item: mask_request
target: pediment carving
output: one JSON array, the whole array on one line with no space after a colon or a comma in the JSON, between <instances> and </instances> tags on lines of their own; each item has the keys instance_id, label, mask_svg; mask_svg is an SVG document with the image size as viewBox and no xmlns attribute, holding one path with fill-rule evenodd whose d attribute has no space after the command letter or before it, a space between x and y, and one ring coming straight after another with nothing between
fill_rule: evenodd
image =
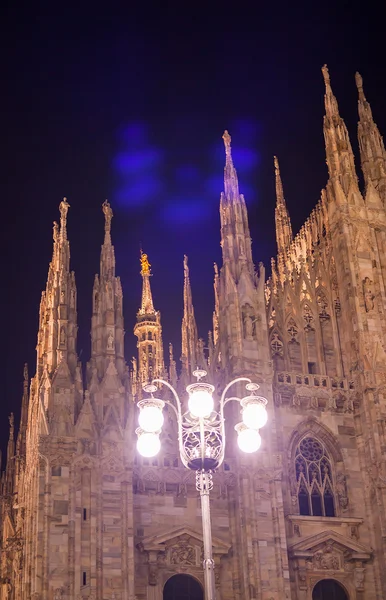
<instances>
[{"instance_id":1,"label":"pediment carving","mask_svg":"<svg viewBox=\"0 0 386 600\"><path fill-rule=\"evenodd\" d=\"M191 556L186 549L188 546L201 548L203 544L203 538L202 534L197 532L188 526L184 526L176 529L166 531L156 535L145 537L138 546L140 550L148 552L163 552L171 556L170 550L173 548L180 548L185 557L190 560ZM213 553L221 556L227 554L231 546L229 543L215 537L212 538Z\"/></svg>"},{"instance_id":2,"label":"pediment carving","mask_svg":"<svg viewBox=\"0 0 386 600\"><path fill-rule=\"evenodd\" d=\"M292 545L289 549L290 555L294 558L301 558L312 562L314 567L319 565L321 569L334 569L339 568L344 557L344 561L369 561L372 555L372 550L353 540L331 530L328 530L322 533L314 535L299 541Z\"/></svg>"}]
</instances>

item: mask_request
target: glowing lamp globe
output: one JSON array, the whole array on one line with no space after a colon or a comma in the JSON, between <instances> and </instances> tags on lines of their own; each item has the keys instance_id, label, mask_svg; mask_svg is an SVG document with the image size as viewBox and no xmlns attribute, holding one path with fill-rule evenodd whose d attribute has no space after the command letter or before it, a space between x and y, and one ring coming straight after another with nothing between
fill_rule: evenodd
<instances>
[{"instance_id":1,"label":"glowing lamp globe","mask_svg":"<svg viewBox=\"0 0 386 600\"><path fill-rule=\"evenodd\" d=\"M256 429L252 429L245 427L244 423L240 423L234 427L238 433L238 445L241 451L248 453L253 453L257 451L260 447L261 443L261 438L259 433Z\"/></svg>"},{"instance_id":2,"label":"glowing lamp globe","mask_svg":"<svg viewBox=\"0 0 386 600\"><path fill-rule=\"evenodd\" d=\"M188 403L189 410L193 417L199 418L203 418L209 416L213 410L214 404L212 394L206 389L197 388L190 392Z\"/></svg>"},{"instance_id":3,"label":"glowing lamp globe","mask_svg":"<svg viewBox=\"0 0 386 600\"><path fill-rule=\"evenodd\" d=\"M140 411L138 421L140 427L146 432L150 433L154 433L158 431L162 428L164 422L164 418L161 407L153 405L149 405L147 406L143 406Z\"/></svg>"},{"instance_id":4,"label":"glowing lamp globe","mask_svg":"<svg viewBox=\"0 0 386 600\"><path fill-rule=\"evenodd\" d=\"M160 450L161 446L159 437L156 433L146 432L139 433L137 429L138 440L137 441L137 449L140 455L146 458L150 458L156 456Z\"/></svg>"},{"instance_id":5,"label":"glowing lamp globe","mask_svg":"<svg viewBox=\"0 0 386 600\"><path fill-rule=\"evenodd\" d=\"M268 418L267 411L263 403L257 401L248 403L242 410L242 416L243 422L247 428L257 430L265 426L267 422Z\"/></svg>"}]
</instances>

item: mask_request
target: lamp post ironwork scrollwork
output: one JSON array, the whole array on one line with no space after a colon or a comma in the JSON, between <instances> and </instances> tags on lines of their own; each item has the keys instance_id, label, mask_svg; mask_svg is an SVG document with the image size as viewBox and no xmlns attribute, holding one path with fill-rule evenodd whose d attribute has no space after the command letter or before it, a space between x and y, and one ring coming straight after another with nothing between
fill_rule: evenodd
<instances>
[{"instance_id":1,"label":"lamp post ironwork scrollwork","mask_svg":"<svg viewBox=\"0 0 386 600\"><path fill-rule=\"evenodd\" d=\"M238 436L238 444L241 450L248 453L257 452L261 443L259 431L267 422L267 413L266 409L267 399L257 394L259 386L246 377L238 377L227 384L220 398L218 410L215 410L213 395L215 389L213 385L203 380L207 374L206 370L198 369L193 373L197 381L187 386L188 400L188 412L183 412L182 403L177 392L169 382L161 379L156 379L142 387L151 396L138 402L139 412L139 427L135 430L138 437L137 448L140 454L145 457L155 456L159 451L161 446L159 436L162 430L163 420L163 409L166 403L175 412L178 428L178 440L180 457L185 467L196 472L196 489L200 493L202 517L204 558L203 563L206 600L215 600L215 585L209 493L213 486L213 471L223 463L225 452L226 439L224 409L228 402L237 401L241 406L242 421L235 426ZM242 382L246 384L247 395L242 399L234 396L226 397L231 386ZM159 385L167 387L172 393L174 401L164 400L154 397Z\"/></svg>"}]
</instances>

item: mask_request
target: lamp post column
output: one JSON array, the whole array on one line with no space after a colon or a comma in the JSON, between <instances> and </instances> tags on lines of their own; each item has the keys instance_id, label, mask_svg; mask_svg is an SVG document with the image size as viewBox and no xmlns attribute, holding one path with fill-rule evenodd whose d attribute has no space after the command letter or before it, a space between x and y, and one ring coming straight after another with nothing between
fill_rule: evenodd
<instances>
[{"instance_id":1,"label":"lamp post column","mask_svg":"<svg viewBox=\"0 0 386 600\"><path fill-rule=\"evenodd\" d=\"M212 537L211 526L210 503L209 493L213 485L211 472L203 469L196 472L196 488L200 493L202 517L204 558L203 562L205 591L205 600L215 600L216 596L214 568L214 562L212 552Z\"/></svg>"}]
</instances>

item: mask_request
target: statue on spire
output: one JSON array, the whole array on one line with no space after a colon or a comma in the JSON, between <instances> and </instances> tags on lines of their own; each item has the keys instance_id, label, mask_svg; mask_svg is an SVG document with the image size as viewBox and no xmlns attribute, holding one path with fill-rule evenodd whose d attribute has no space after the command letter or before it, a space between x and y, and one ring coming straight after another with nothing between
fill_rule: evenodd
<instances>
[{"instance_id":1,"label":"statue on spire","mask_svg":"<svg viewBox=\"0 0 386 600\"><path fill-rule=\"evenodd\" d=\"M355 79L357 88L359 92L359 93L363 93L363 79L359 72L356 72L355 75Z\"/></svg>"},{"instance_id":2,"label":"statue on spire","mask_svg":"<svg viewBox=\"0 0 386 600\"><path fill-rule=\"evenodd\" d=\"M58 241L59 237L59 227L57 222L55 220L53 223L53 241L56 242Z\"/></svg>"},{"instance_id":3,"label":"statue on spire","mask_svg":"<svg viewBox=\"0 0 386 600\"><path fill-rule=\"evenodd\" d=\"M70 206L68 202L66 197L65 196L59 206L59 208L61 216L61 221L63 220L65 221L67 216L68 210L68 209Z\"/></svg>"},{"instance_id":4,"label":"statue on spire","mask_svg":"<svg viewBox=\"0 0 386 600\"><path fill-rule=\"evenodd\" d=\"M150 268L151 266L148 259L148 255L142 252L142 249L141 251L141 255L140 259L141 267L141 275L144 276L150 276Z\"/></svg>"},{"instance_id":5,"label":"statue on spire","mask_svg":"<svg viewBox=\"0 0 386 600\"><path fill-rule=\"evenodd\" d=\"M62 202L60 203L59 208L61 217L60 220L60 236L61 240L66 240L67 236L66 228L66 224L68 209L70 206L68 202L66 197L64 197Z\"/></svg>"},{"instance_id":6,"label":"statue on spire","mask_svg":"<svg viewBox=\"0 0 386 600\"><path fill-rule=\"evenodd\" d=\"M231 137L227 130L225 130L223 135L222 138L223 138L225 147L226 155L229 156L231 155Z\"/></svg>"},{"instance_id":7,"label":"statue on spire","mask_svg":"<svg viewBox=\"0 0 386 600\"><path fill-rule=\"evenodd\" d=\"M327 66L326 64L322 67L322 71L324 80L326 87L326 88L330 88L330 80L329 71Z\"/></svg>"},{"instance_id":8,"label":"statue on spire","mask_svg":"<svg viewBox=\"0 0 386 600\"><path fill-rule=\"evenodd\" d=\"M110 233L111 229L111 223L113 215L113 212L111 208L110 204L107 199L103 202L102 207L102 209L105 216L105 231L106 233Z\"/></svg>"}]
</instances>

